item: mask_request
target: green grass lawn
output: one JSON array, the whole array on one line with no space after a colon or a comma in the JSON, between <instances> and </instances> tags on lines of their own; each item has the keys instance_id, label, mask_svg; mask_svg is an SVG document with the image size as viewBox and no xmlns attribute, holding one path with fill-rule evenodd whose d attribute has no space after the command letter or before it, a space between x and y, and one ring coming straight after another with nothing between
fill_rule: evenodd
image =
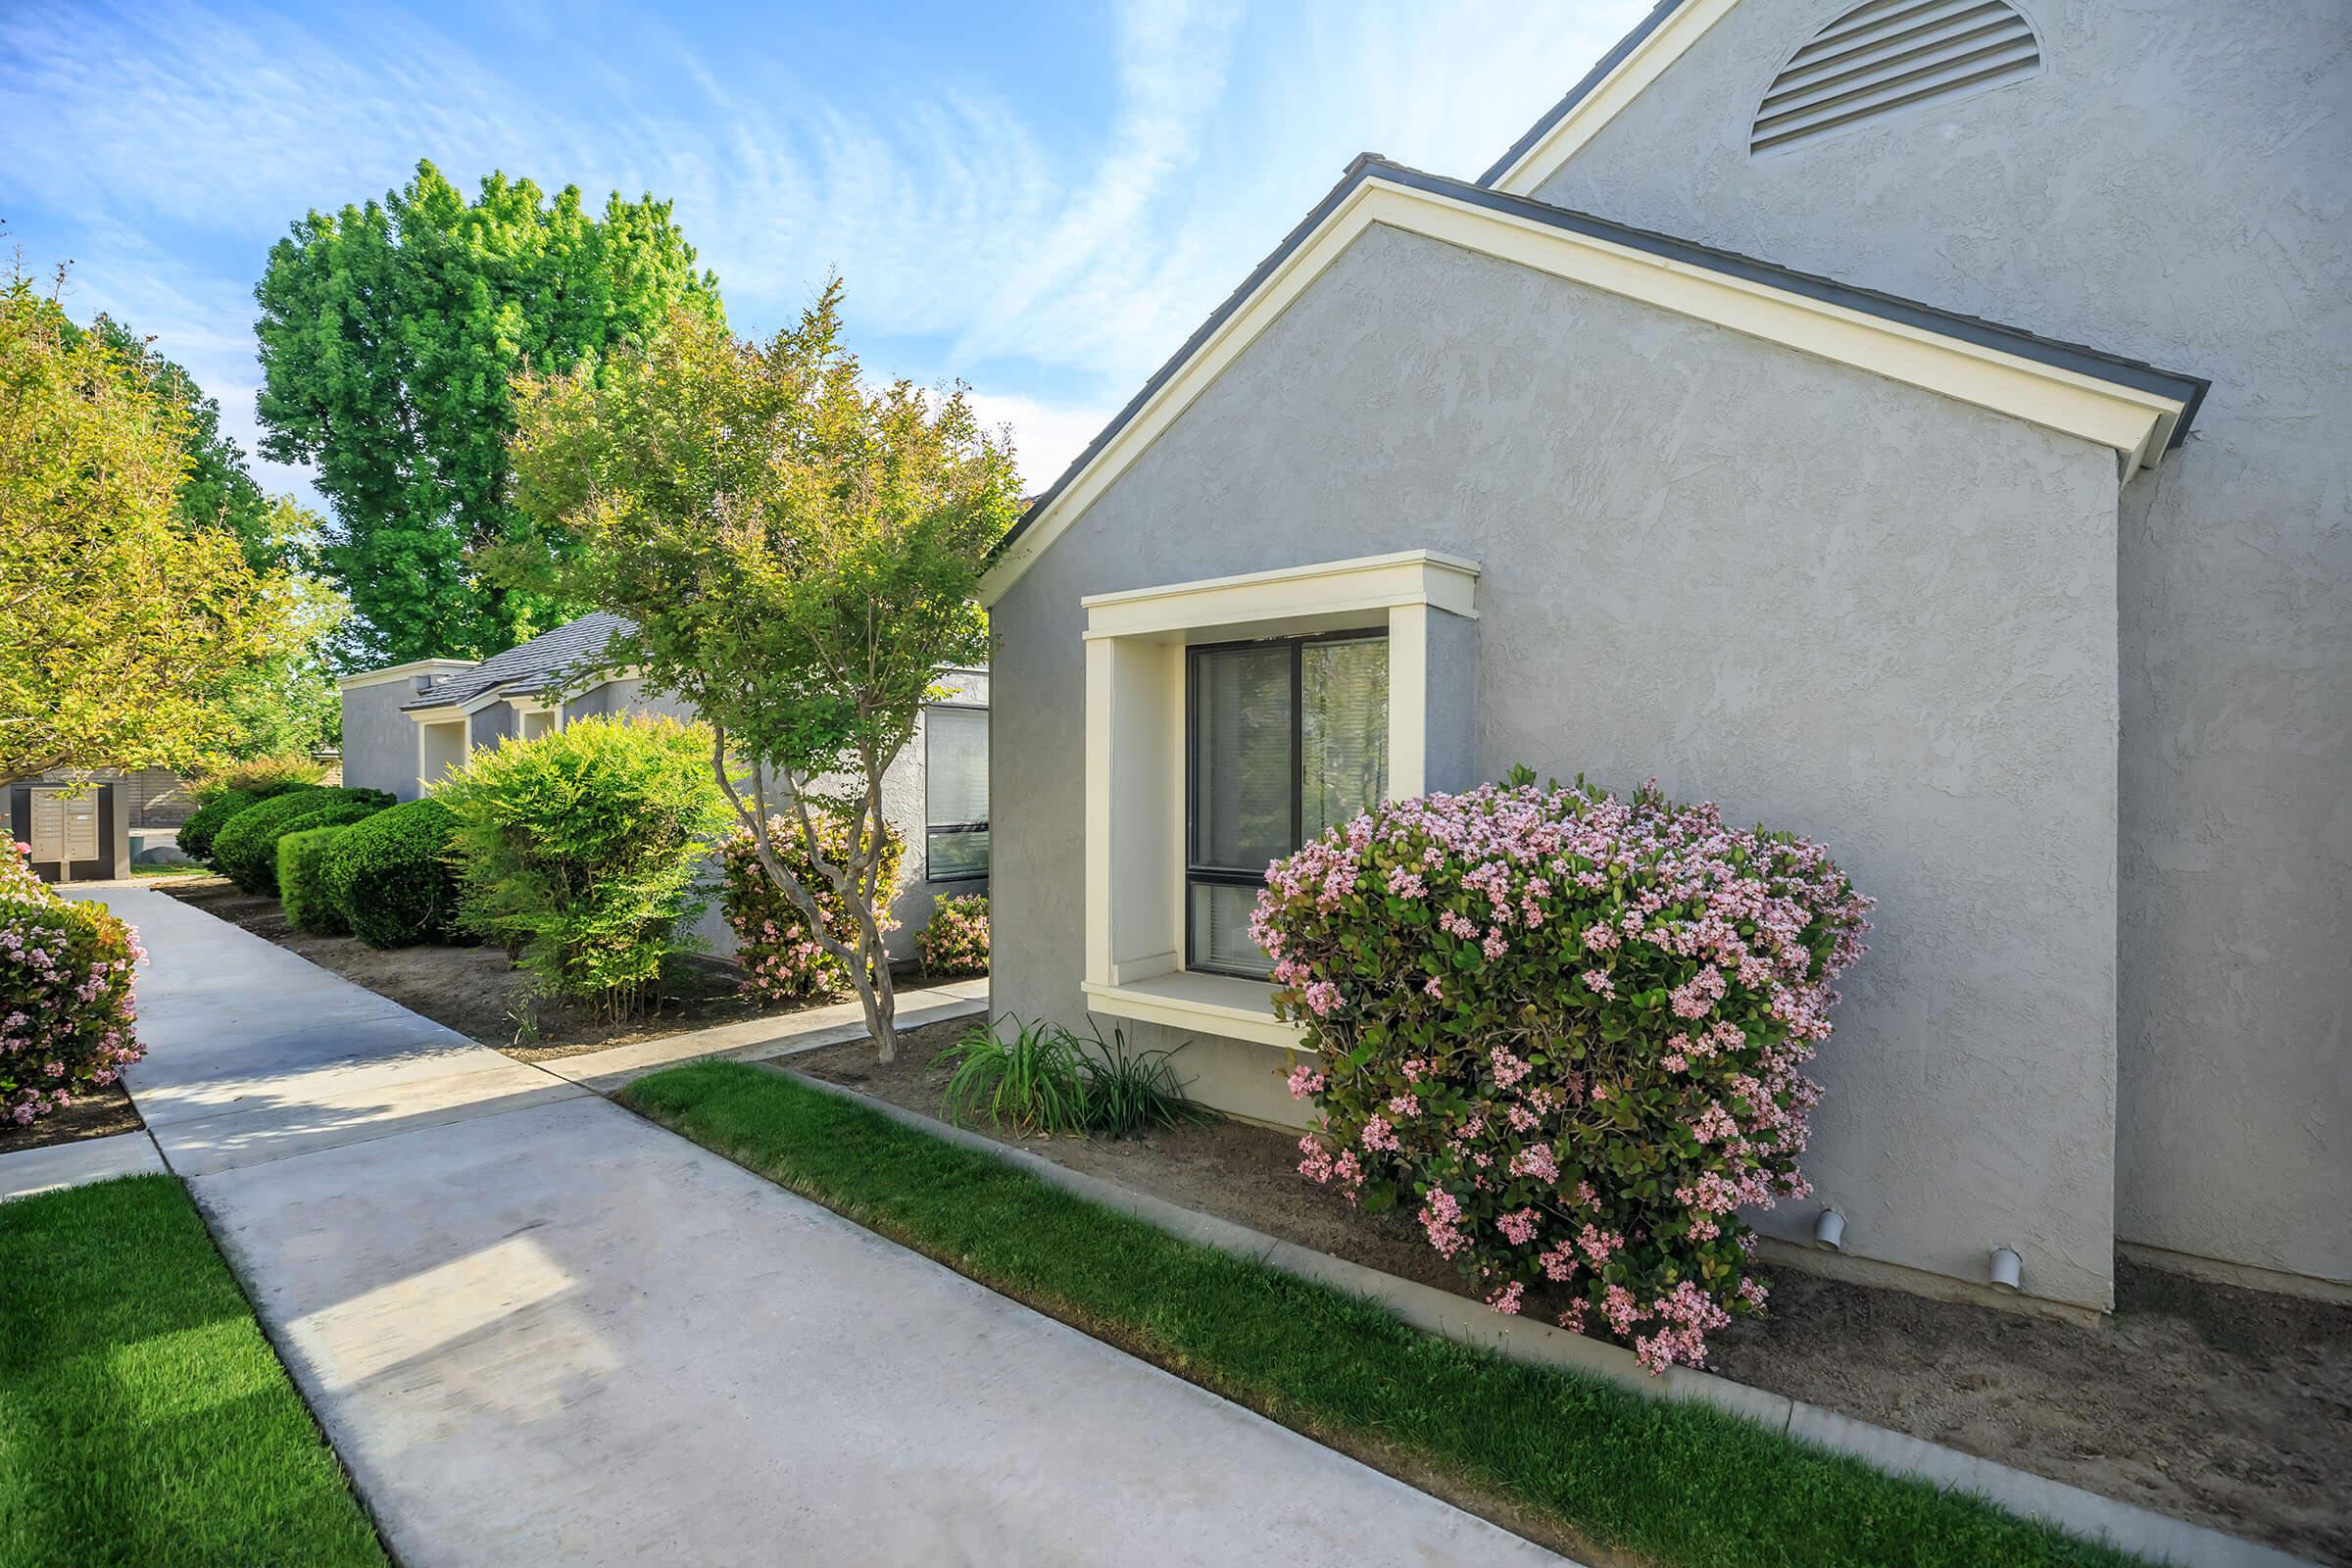
<instances>
[{"instance_id":1,"label":"green grass lawn","mask_svg":"<svg viewBox=\"0 0 2352 1568\"><path fill-rule=\"evenodd\" d=\"M1009 1163L900 1125L863 1107L746 1064L702 1061L645 1078L621 1093L621 1102L737 1162L991 1286L1282 1422L1411 1477L1443 1478L1443 1489L1530 1516L1583 1548L1663 1565L2119 1565L2138 1560L1917 1481L1903 1480L1696 1404L1653 1400L1595 1378L1514 1362L1410 1329L1373 1304L1187 1241L1056 1189Z\"/></svg>"},{"instance_id":2,"label":"green grass lawn","mask_svg":"<svg viewBox=\"0 0 2352 1568\"><path fill-rule=\"evenodd\" d=\"M179 1182L157 1174L75 1188L0 1204L0 1566L19 1568L112 1564L188 1568L387 1564L372 1529Z\"/></svg>"}]
</instances>

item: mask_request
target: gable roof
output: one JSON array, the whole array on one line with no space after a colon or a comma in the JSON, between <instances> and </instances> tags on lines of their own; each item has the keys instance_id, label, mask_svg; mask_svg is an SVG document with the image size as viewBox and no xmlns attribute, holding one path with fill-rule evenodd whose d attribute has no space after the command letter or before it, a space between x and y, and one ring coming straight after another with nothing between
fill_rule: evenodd
<instances>
[{"instance_id":1,"label":"gable roof","mask_svg":"<svg viewBox=\"0 0 2352 1568\"><path fill-rule=\"evenodd\" d=\"M1379 222L1552 273L2112 446L2128 466L2151 465L2183 437L2209 383L2130 359L1467 182L1412 170L1368 152L1146 384L1006 534L981 586L982 601L992 605L1034 560L1367 226Z\"/></svg>"},{"instance_id":2,"label":"gable roof","mask_svg":"<svg viewBox=\"0 0 2352 1568\"><path fill-rule=\"evenodd\" d=\"M596 612L571 621L465 669L436 680L427 690L402 706L404 710L466 705L496 694L532 695L562 686L568 678L593 671L601 663L613 637L635 631L634 621L612 612Z\"/></svg>"},{"instance_id":3,"label":"gable roof","mask_svg":"<svg viewBox=\"0 0 2352 1568\"><path fill-rule=\"evenodd\" d=\"M1515 194L1529 194L1542 186L1601 126L1661 74L1736 4L1738 0L1659 0L1655 7L1479 178L1478 184Z\"/></svg>"}]
</instances>

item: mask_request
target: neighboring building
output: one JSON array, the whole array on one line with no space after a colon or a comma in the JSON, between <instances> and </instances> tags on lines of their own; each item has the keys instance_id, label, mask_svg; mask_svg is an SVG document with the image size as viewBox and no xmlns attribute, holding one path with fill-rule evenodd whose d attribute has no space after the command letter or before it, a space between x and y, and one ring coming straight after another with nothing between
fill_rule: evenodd
<instances>
[{"instance_id":1,"label":"neighboring building","mask_svg":"<svg viewBox=\"0 0 2352 1568\"><path fill-rule=\"evenodd\" d=\"M1628 789L1643 781L1824 842L1880 908L1815 1074L1828 1088L1806 1172L1845 1219L1843 1270L1903 1287L1973 1295L1996 1246L2023 1254L2025 1293L2061 1308L2108 1308L2118 1247L2170 1266L2318 1296L2352 1297L2352 1089L2342 1055L2352 1007L2352 14L2337 0L2116 6L2091 0L1669 0L1477 184L1363 159L1022 518L983 587L1008 698L997 706L994 1008L1030 1017L1108 1016L1177 1058L1203 1100L1276 1123L1302 1119L1279 1078L1298 1031L1275 1020L1243 921L1266 860L1370 799L1494 780L1514 763ZM1806 1238L1812 1202L1761 1217L1769 1236Z\"/></svg>"},{"instance_id":2,"label":"neighboring building","mask_svg":"<svg viewBox=\"0 0 2352 1568\"><path fill-rule=\"evenodd\" d=\"M579 717L636 712L692 718L685 705L649 696L635 671L605 666L611 639L631 624L620 616L597 612L482 662L428 660L342 677L343 782L387 791L404 801L416 799L471 754L514 737L536 738ZM953 695L921 713L914 738L884 774L885 816L905 839L905 885L891 911L902 925L886 941L894 959L912 957L915 938L939 897L987 890L989 870L988 747L989 676L985 670L954 670L944 675ZM700 929L721 956L733 951L733 938L714 908Z\"/></svg>"}]
</instances>

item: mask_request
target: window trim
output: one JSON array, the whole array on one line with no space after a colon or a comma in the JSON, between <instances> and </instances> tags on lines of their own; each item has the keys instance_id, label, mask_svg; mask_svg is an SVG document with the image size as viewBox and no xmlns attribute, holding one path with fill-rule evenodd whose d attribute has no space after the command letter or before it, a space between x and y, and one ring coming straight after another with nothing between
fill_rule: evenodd
<instances>
[{"instance_id":1,"label":"window trim","mask_svg":"<svg viewBox=\"0 0 2352 1568\"><path fill-rule=\"evenodd\" d=\"M1396 800L1424 793L1431 767L1429 713L1432 629L1440 618L1474 624L1478 563L1429 550L1409 550L1084 596L1084 949L1080 987L1091 1011L1216 1038L1298 1050L1304 1026L1273 1015L1270 983L1186 969L1184 867L1188 858L1185 648L1198 641L1263 640L1319 631L1362 631L1385 620L1389 647L1387 797ZM1448 689L1448 700L1467 701L1473 693Z\"/></svg>"},{"instance_id":2,"label":"window trim","mask_svg":"<svg viewBox=\"0 0 2352 1568\"><path fill-rule=\"evenodd\" d=\"M1314 644L1348 642L1380 642L1386 652L1390 633L1384 624L1291 635L1190 643L1184 648L1185 740L1184 862L1181 875L1185 911L1183 961L1187 971L1265 983L1265 973L1223 966L1199 956L1191 902L1194 884L1264 888L1264 871L1210 864L1199 860L1200 768L1201 695L1198 672L1204 655L1237 649L1284 648L1289 652L1291 763L1288 836L1293 853L1303 843L1304 726L1303 698L1304 649Z\"/></svg>"},{"instance_id":3,"label":"window trim","mask_svg":"<svg viewBox=\"0 0 2352 1568\"><path fill-rule=\"evenodd\" d=\"M947 702L925 705L923 729L924 800L924 850L923 880L928 885L955 886L988 882L993 874L993 840L988 865L978 872L960 872L949 875L934 875L931 839L937 834L989 832L990 820L944 823L931 821L931 790L933 775L933 726L929 719L933 713L944 710L978 712L986 719L990 710L987 704ZM988 734L993 742L993 725Z\"/></svg>"}]
</instances>

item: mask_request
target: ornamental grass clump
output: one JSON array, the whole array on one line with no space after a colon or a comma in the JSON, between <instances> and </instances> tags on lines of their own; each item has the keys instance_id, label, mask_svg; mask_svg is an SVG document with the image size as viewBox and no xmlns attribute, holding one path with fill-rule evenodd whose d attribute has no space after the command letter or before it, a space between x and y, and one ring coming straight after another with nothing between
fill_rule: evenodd
<instances>
[{"instance_id":1,"label":"ornamental grass clump","mask_svg":"<svg viewBox=\"0 0 2352 1568\"><path fill-rule=\"evenodd\" d=\"M132 929L98 904L64 901L36 878L28 867L29 845L11 843L0 858L0 1117L20 1126L71 1105L80 1094L116 1082L122 1068L145 1054L133 1031L132 969L144 956Z\"/></svg>"},{"instance_id":2,"label":"ornamental grass clump","mask_svg":"<svg viewBox=\"0 0 2352 1568\"><path fill-rule=\"evenodd\" d=\"M1830 1032L1831 981L1861 955L1869 906L1817 844L1788 835L1726 828L1715 807L1673 804L1651 786L1625 800L1585 784L1536 787L1519 771L1509 785L1382 804L1271 866L1251 931L1275 961L1277 1011L1303 1024L1317 1059L1291 1071L1291 1091L1320 1107L1320 1123L1301 1143L1301 1173L1376 1209L1412 1205L1427 1239L1498 1311L1519 1312L1534 1292L1570 1330L1604 1332L1632 1346L1648 1368L1703 1363L1706 1334L1763 1306L1767 1291L1748 1269L1753 1235L1736 1211L1807 1194L1797 1163L1820 1089L1798 1071Z\"/></svg>"},{"instance_id":3,"label":"ornamental grass clump","mask_svg":"<svg viewBox=\"0 0 2352 1568\"><path fill-rule=\"evenodd\" d=\"M745 974L741 990L761 1005L800 1001L845 989L850 984L846 966L815 938L802 909L760 861L759 842L748 828L736 826L721 843L722 913L738 942L736 959ZM827 931L842 950L857 952L858 920L847 900L811 860L800 828L779 816L770 821L768 836L774 855L800 879L824 916ZM888 912L902 886L903 837L886 826L884 842L875 863L873 907L878 937L900 927ZM850 852L849 826L840 815L811 810L818 845L829 864L845 865Z\"/></svg>"},{"instance_id":4,"label":"ornamental grass clump","mask_svg":"<svg viewBox=\"0 0 2352 1568\"><path fill-rule=\"evenodd\" d=\"M938 899L929 921L917 935L916 942L921 967L927 975L946 977L979 974L988 971L990 959L990 904L986 895L965 895Z\"/></svg>"}]
</instances>

